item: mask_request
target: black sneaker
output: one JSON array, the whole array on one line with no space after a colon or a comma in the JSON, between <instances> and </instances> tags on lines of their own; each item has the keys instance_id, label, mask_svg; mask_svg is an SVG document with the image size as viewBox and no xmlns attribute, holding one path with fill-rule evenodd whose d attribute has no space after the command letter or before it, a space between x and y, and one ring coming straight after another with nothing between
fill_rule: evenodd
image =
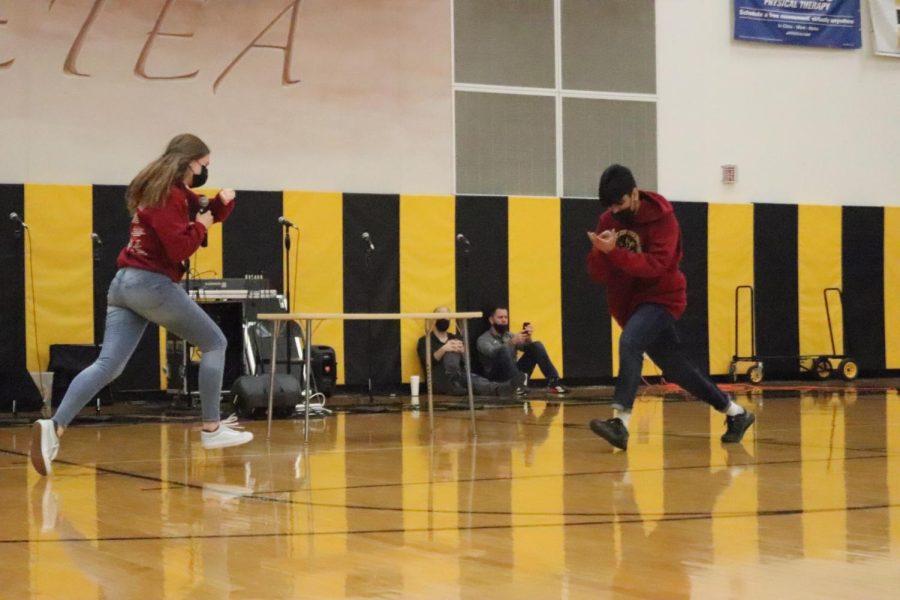
<instances>
[{"instance_id":1,"label":"black sneaker","mask_svg":"<svg viewBox=\"0 0 900 600\"><path fill-rule=\"evenodd\" d=\"M526 397L528 394L528 375L519 371L516 376L515 375L511 381L516 388L516 395L520 397Z\"/></svg>"},{"instance_id":2,"label":"black sneaker","mask_svg":"<svg viewBox=\"0 0 900 600\"><path fill-rule=\"evenodd\" d=\"M559 379L552 379L548 384L548 389L549 393L557 395L563 395L569 393L570 390L564 386L560 383Z\"/></svg>"},{"instance_id":3,"label":"black sneaker","mask_svg":"<svg viewBox=\"0 0 900 600\"><path fill-rule=\"evenodd\" d=\"M608 420L592 419L589 424L590 428L593 432L607 441L616 448L626 450L629 437L629 433L621 419L616 417Z\"/></svg>"},{"instance_id":4,"label":"black sneaker","mask_svg":"<svg viewBox=\"0 0 900 600\"><path fill-rule=\"evenodd\" d=\"M755 415L746 410L742 413L734 416L726 416L725 422L727 429L725 433L721 436L722 443L736 443L740 442L746 431L755 421Z\"/></svg>"}]
</instances>

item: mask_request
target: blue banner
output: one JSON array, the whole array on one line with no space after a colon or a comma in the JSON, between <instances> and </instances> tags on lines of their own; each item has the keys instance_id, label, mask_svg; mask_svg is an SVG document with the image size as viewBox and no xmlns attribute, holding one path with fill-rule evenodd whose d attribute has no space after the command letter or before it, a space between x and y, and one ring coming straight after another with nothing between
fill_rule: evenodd
<instances>
[{"instance_id":1,"label":"blue banner","mask_svg":"<svg viewBox=\"0 0 900 600\"><path fill-rule=\"evenodd\" d=\"M840 48L861 48L860 0L832 0L828 1L806 0L734 0L734 39L762 42Z\"/></svg>"}]
</instances>

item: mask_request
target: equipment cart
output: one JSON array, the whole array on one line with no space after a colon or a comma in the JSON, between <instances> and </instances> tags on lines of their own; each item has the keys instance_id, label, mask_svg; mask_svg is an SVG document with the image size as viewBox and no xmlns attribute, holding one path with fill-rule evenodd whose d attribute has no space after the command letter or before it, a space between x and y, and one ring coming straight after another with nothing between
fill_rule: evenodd
<instances>
[{"instance_id":1,"label":"equipment cart","mask_svg":"<svg viewBox=\"0 0 900 600\"><path fill-rule=\"evenodd\" d=\"M744 363L751 363L745 373L750 382L756 384L762 382L765 376L764 366L765 360L796 360L800 371L811 374L815 379L826 380L835 373L847 381L853 381L858 376L858 364L849 354L837 354L836 349L829 302L829 292L836 293L843 311L842 291L838 288L824 288L823 294L832 352L828 354L785 356L759 356L756 350L756 327L754 288L748 284L735 287L735 351L729 367L729 374L733 382L737 381L739 364ZM743 356L739 354L739 339L740 331L739 298L742 290L749 292L751 328L751 355Z\"/></svg>"}]
</instances>

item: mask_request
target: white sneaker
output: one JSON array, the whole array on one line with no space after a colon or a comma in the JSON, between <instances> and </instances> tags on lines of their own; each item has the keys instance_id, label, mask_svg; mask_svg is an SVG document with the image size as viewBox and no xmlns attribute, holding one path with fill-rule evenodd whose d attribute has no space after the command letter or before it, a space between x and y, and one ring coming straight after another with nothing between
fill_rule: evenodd
<instances>
[{"instance_id":1,"label":"white sneaker","mask_svg":"<svg viewBox=\"0 0 900 600\"><path fill-rule=\"evenodd\" d=\"M254 437L252 432L242 431L235 418L230 418L220 422L218 429L212 432L204 431L201 432L202 444L205 449L215 449L241 445L250 442Z\"/></svg>"},{"instance_id":2,"label":"white sneaker","mask_svg":"<svg viewBox=\"0 0 900 600\"><path fill-rule=\"evenodd\" d=\"M32 424L31 444L29 453L31 462L36 471L41 475L45 476L52 473L51 463L57 456L59 449L59 440L54 422L50 419L41 419Z\"/></svg>"}]
</instances>

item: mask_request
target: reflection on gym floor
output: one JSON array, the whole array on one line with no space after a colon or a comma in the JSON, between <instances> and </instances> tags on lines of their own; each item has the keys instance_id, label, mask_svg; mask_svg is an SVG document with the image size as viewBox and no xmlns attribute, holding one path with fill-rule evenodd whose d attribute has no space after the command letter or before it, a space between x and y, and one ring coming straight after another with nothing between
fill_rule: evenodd
<instances>
[{"instance_id":1,"label":"reflection on gym floor","mask_svg":"<svg viewBox=\"0 0 900 600\"><path fill-rule=\"evenodd\" d=\"M608 405L533 403L478 411L477 437L473 438L466 411L438 412L432 436L426 416L414 413L338 414L314 421L308 448L303 445L303 421L277 421L267 443L264 422L249 423L258 439L244 447L206 452L189 426L156 423L73 428L68 432L52 478L39 478L27 465L28 428L0 428L0 598L295 598L390 597L421 598L894 598L900 586L900 401L897 391L871 393L825 390L791 395L739 397L760 417L741 445L721 446L722 418L703 404L646 396L636 405L628 453L614 451L587 428L588 419L609 415Z\"/></svg>"}]
</instances>

